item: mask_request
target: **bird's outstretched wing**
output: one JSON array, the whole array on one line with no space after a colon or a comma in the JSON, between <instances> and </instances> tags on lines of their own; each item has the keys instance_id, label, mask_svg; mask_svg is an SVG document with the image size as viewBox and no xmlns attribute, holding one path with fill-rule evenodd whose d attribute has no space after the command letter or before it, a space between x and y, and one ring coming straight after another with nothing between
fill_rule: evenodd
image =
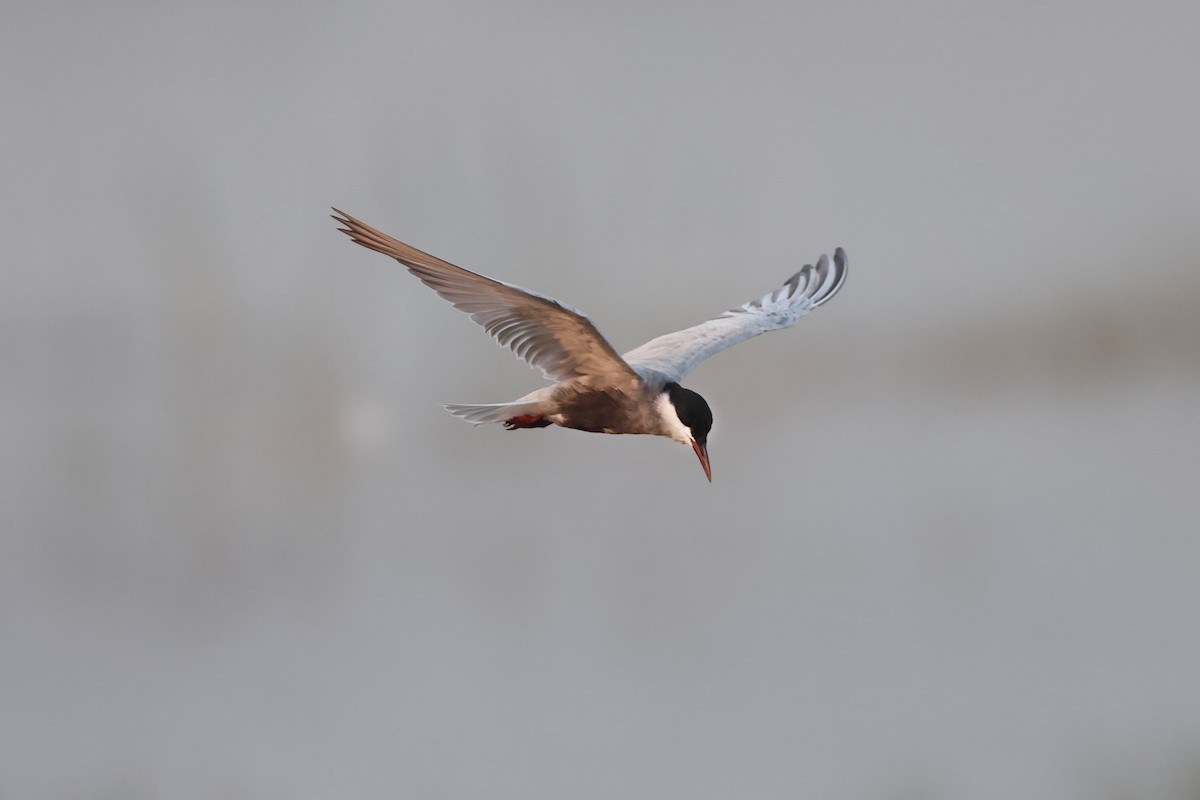
<instances>
[{"instance_id":1,"label":"bird's outstretched wing","mask_svg":"<svg viewBox=\"0 0 1200 800\"><path fill-rule=\"evenodd\" d=\"M335 208L333 218L346 227L339 229L358 244L396 259L437 294L468 314L494 338L532 366L539 368L548 380L559 381L586 376L633 376L631 369L584 315L550 298L463 269L396 240Z\"/></svg>"},{"instance_id":2,"label":"bird's outstretched wing","mask_svg":"<svg viewBox=\"0 0 1200 800\"><path fill-rule=\"evenodd\" d=\"M777 290L696 326L658 337L623 355L624 360L639 373L656 373L678 383L701 361L718 352L759 334L792 326L799 318L827 301L840 289L847 275L848 263L844 250L837 248L832 262L823 254L815 265L806 265Z\"/></svg>"}]
</instances>

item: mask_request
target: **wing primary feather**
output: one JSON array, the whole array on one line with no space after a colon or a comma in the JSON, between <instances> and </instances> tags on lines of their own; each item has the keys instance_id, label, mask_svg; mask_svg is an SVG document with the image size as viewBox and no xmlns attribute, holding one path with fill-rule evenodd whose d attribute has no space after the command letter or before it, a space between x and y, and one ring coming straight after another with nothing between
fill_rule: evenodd
<instances>
[{"instance_id":1,"label":"wing primary feather","mask_svg":"<svg viewBox=\"0 0 1200 800\"><path fill-rule=\"evenodd\" d=\"M814 292L813 303L814 308L821 306L835 295L844 283L848 272L848 260L844 249L838 247L835 251L833 262L834 268L828 274L819 289Z\"/></svg>"},{"instance_id":2,"label":"wing primary feather","mask_svg":"<svg viewBox=\"0 0 1200 800\"><path fill-rule=\"evenodd\" d=\"M700 362L718 352L762 333L792 326L798 319L826 302L836 294L844 283L848 270L848 261L844 250L839 247L835 251L832 263L827 255L822 255L815 265L807 264L795 273L780 287L704 323L656 338L625 354L624 358L634 369L647 375L658 375L679 382Z\"/></svg>"},{"instance_id":3,"label":"wing primary feather","mask_svg":"<svg viewBox=\"0 0 1200 800\"><path fill-rule=\"evenodd\" d=\"M583 314L551 298L461 268L397 240L335 208L332 217L341 225L339 229L359 245L396 259L423 283L457 308L467 313L502 345L507 347L532 366L539 368L549 380L558 381L588 376L635 378L637 376Z\"/></svg>"}]
</instances>

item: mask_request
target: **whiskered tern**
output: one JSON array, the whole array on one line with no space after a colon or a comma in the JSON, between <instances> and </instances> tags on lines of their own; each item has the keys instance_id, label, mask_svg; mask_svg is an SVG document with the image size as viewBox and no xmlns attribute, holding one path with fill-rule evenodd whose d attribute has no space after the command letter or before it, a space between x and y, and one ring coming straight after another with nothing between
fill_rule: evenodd
<instances>
[{"instance_id":1,"label":"whiskered tern","mask_svg":"<svg viewBox=\"0 0 1200 800\"><path fill-rule=\"evenodd\" d=\"M712 479L706 441L714 420L708 404L699 394L680 385L685 376L703 360L724 349L765 332L791 327L798 319L829 300L843 286L848 270L847 254L839 247L831 260L823 254L815 265L805 265L778 289L703 323L654 339L620 356L582 313L549 297L463 269L397 240L334 208L341 231L363 246L396 259L437 294L465 312L501 344L541 372L552 384L507 403L484 405L445 405L447 410L473 424L500 422L508 429L537 428L553 425L599 433L662 435L693 448L710 483Z\"/></svg>"}]
</instances>

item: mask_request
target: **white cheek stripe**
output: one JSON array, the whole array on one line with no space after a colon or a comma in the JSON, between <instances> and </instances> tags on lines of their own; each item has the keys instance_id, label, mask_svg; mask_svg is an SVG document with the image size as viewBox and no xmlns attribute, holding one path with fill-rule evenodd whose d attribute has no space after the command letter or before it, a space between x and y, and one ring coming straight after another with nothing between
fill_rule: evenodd
<instances>
[{"instance_id":1,"label":"white cheek stripe","mask_svg":"<svg viewBox=\"0 0 1200 800\"><path fill-rule=\"evenodd\" d=\"M655 399L655 408L666 429L669 436L676 441L690 445L693 438L690 430L679 418L674 406L666 393L662 393Z\"/></svg>"}]
</instances>

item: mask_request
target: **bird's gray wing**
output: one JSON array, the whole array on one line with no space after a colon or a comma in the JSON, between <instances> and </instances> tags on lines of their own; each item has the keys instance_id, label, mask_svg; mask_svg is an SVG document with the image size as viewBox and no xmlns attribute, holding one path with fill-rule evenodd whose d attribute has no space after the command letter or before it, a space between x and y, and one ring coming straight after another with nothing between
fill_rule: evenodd
<instances>
[{"instance_id":1,"label":"bird's gray wing","mask_svg":"<svg viewBox=\"0 0 1200 800\"><path fill-rule=\"evenodd\" d=\"M844 250L837 248L832 262L823 254L815 266L806 265L777 290L696 326L658 337L623 355L624 360L640 374L655 373L678 383L701 361L718 352L759 334L792 326L802 316L826 302L840 289L847 275L848 263Z\"/></svg>"},{"instance_id":2,"label":"bird's gray wing","mask_svg":"<svg viewBox=\"0 0 1200 800\"><path fill-rule=\"evenodd\" d=\"M559 381L586 376L633 376L630 368L584 315L550 298L463 269L403 243L334 208L333 218L346 227L340 229L358 244L396 259L437 294L468 314L502 345L507 347L532 366L539 368L548 380Z\"/></svg>"}]
</instances>

